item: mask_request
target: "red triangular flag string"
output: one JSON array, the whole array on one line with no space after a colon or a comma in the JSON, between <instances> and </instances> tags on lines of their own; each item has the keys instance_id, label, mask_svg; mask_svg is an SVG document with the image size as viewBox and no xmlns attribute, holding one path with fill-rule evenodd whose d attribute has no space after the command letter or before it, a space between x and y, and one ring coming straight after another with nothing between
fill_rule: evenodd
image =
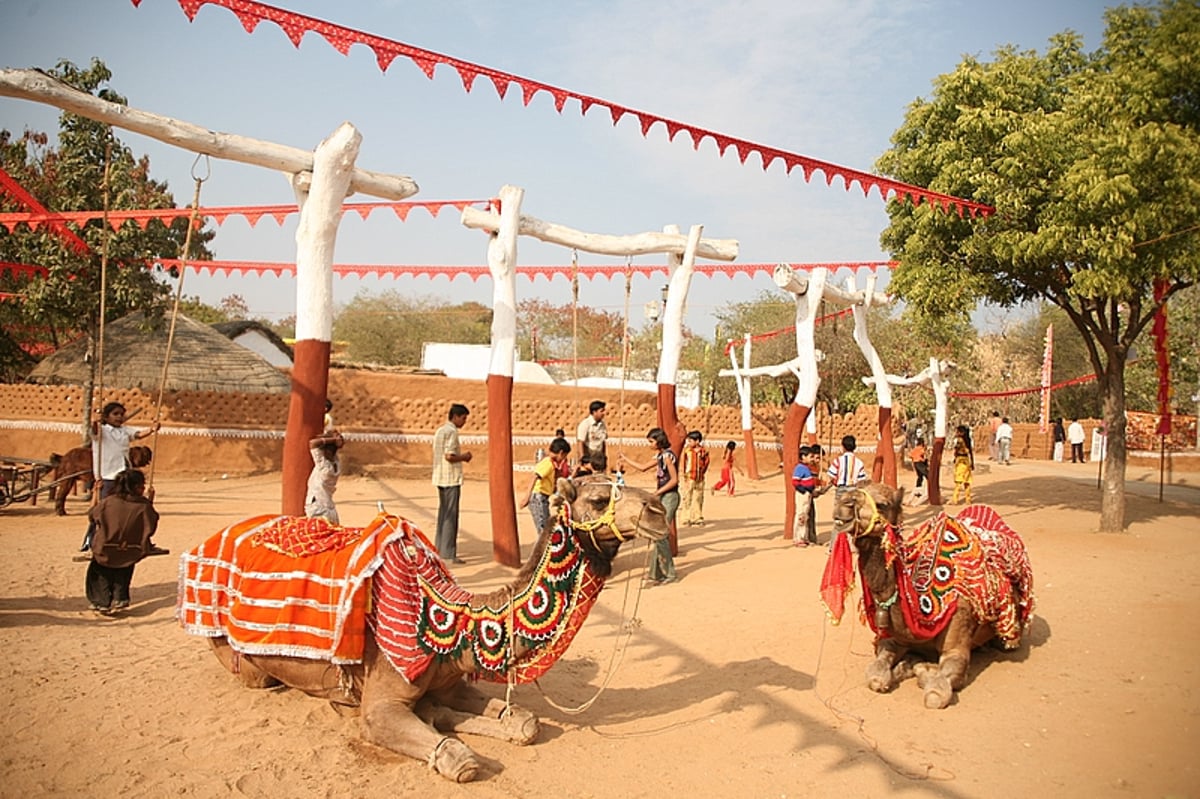
<instances>
[{"instance_id":1,"label":"red triangular flag string","mask_svg":"<svg viewBox=\"0 0 1200 799\"><path fill-rule=\"evenodd\" d=\"M457 69L468 92L474 79L466 76L472 72L488 75L500 98L504 98L510 82L521 86L522 101L527 106L538 91L547 91L553 96L556 110L561 111L569 97L579 100L583 115L595 104L608 108L614 127L627 112L637 116L644 137L657 121L664 122L671 140L679 129L688 131L697 150L704 137L712 135L717 145L718 154L723 156L732 143L742 163L753 152L759 152L765 168L773 159L763 145L734 137L721 135L666 118L611 103L519 76L494 70L437 53L368 34L250 0L177 0L190 20L194 18L199 7L207 3L228 8L237 16L246 30L251 33L259 20L266 19L278 24L297 48L305 31L311 30L319 34L345 55L353 43L363 42L374 50L381 70L385 71L395 57L393 50L408 57L431 79L439 62ZM917 206L923 198L946 211L953 206L972 216L992 214L994 208L985 204L940 194L919 187L826 162L815 161L804 168L806 180L810 179L813 168L819 168L827 174L827 185L832 185L833 176L841 177L847 190L856 179L869 191L871 185L878 186L884 199L892 190L908 190L900 196L911 197Z\"/></svg>"}]
</instances>

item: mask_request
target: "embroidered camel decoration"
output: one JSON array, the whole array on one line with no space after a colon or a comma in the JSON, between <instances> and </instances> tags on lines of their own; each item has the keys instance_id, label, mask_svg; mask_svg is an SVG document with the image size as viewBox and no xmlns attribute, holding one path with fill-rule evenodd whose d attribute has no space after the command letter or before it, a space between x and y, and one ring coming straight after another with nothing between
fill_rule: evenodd
<instances>
[{"instance_id":1,"label":"embroidered camel decoration","mask_svg":"<svg viewBox=\"0 0 1200 799\"><path fill-rule=\"evenodd\" d=\"M367 741L426 762L443 777L459 783L473 780L481 766L471 748L446 732L468 732L526 745L536 740L539 720L528 711L477 690L473 680L526 683L544 674L564 653L598 597L622 543L638 536L657 541L666 535L665 510L650 491L613 485L604 475L574 480L559 479L552 516L521 570L506 588L476 595L457 585L424 535L403 519L382 514L363 530L330 526L325 520L262 516L233 525L182 556L178 615L187 632L209 637L219 661L248 687L265 688L282 684L359 713L362 735ZM313 580L297 579L304 571L316 576Z\"/></svg>"},{"instance_id":2,"label":"embroidered camel decoration","mask_svg":"<svg viewBox=\"0 0 1200 799\"><path fill-rule=\"evenodd\" d=\"M990 642L1004 649L1016 649L1031 623L1035 602L1032 571L1023 541L990 507L969 505L952 518L943 513L906 534L901 531L903 491L872 482L843 495L835 506L836 531L829 567L841 562L845 568L827 568L827 573L840 572L852 583L848 537L854 540L863 588L863 615L875 634L875 659L865 670L869 688L886 693L907 677L916 676L927 708L944 709L966 682L972 650Z\"/></svg>"}]
</instances>

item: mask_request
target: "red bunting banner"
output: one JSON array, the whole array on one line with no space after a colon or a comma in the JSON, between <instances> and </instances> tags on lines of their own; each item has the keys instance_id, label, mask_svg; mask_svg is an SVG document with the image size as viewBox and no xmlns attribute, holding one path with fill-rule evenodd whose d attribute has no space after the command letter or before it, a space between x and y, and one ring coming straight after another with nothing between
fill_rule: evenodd
<instances>
[{"instance_id":1,"label":"red bunting banner","mask_svg":"<svg viewBox=\"0 0 1200 799\"><path fill-rule=\"evenodd\" d=\"M1167 280L1156 280L1154 284L1154 300L1159 305L1153 320L1152 329L1159 380L1157 396L1159 420L1156 432L1160 435L1170 435L1172 431L1172 393L1170 379L1170 361L1168 347L1167 309L1164 299L1168 292L1169 284Z\"/></svg>"},{"instance_id":2,"label":"red bunting banner","mask_svg":"<svg viewBox=\"0 0 1200 799\"><path fill-rule=\"evenodd\" d=\"M60 216L52 214L34 197L21 186L7 171L0 167L0 192L37 214L45 215L51 230L58 234L68 246L81 255L88 255L91 251L90 247L76 233L66 226L65 221Z\"/></svg>"},{"instance_id":3,"label":"red bunting banner","mask_svg":"<svg viewBox=\"0 0 1200 799\"><path fill-rule=\"evenodd\" d=\"M470 92L477 78L485 77L503 101L511 85L519 87L524 105L528 106L535 96L543 92L551 96L556 111L561 114L568 100L577 102L583 115L593 108L606 109L614 127L627 115L636 120L644 138L657 123L663 125L670 142L681 132L689 137L695 150L707 139L711 139L721 157L732 147L743 164L751 154L758 154L764 172L777 160L782 162L788 175L799 166L807 183L817 171L823 172L827 186L840 177L847 191L856 182L866 197L874 187L884 201L893 198L918 204L924 202L948 212L953 208L959 216L986 217L995 211L993 207L801 155L713 131L445 55L250 0L177 0L189 20L194 20L201 7L210 4L226 8L233 12L248 33L253 33L261 21L275 23L298 49L306 32L316 33L343 55L347 55L353 45L362 44L373 52L380 70L385 72L396 58L408 58L432 80L438 65L448 66L457 73L466 92ZM138 7L142 0L131 0Z\"/></svg>"},{"instance_id":4,"label":"red bunting banner","mask_svg":"<svg viewBox=\"0 0 1200 799\"><path fill-rule=\"evenodd\" d=\"M450 279L465 276L475 280L491 276L488 266L335 264L332 271L337 275L400 277L446 277ZM645 276L656 274L670 275L671 266L664 264L631 265L621 264L588 266L565 264L561 265L529 265L516 267L516 275L531 279L543 277L549 280L559 276L569 278L576 274L587 278L623 276L627 273ZM295 264L287 262L260 262L219 260L186 262L176 259L158 259L153 262L165 268L184 268L202 273L228 275L234 272L243 273L272 274L278 276L295 274ZM752 276L761 273L772 274L778 264L774 262L746 264L696 264L694 273L708 276L723 275L730 277L740 274ZM857 271L867 269L876 271L893 268L897 262L798 263L785 264L791 268L810 271L819 267Z\"/></svg>"},{"instance_id":5,"label":"red bunting banner","mask_svg":"<svg viewBox=\"0 0 1200 799\"><path fill-rule=\"evenodd\" d=\"M795 324L785 328L759 334L749 336L751 343L765 341L795 331ZM847 308L817 318L813 324L820 324L841 317L852 315L853 309ZM724 350L724 355L729 355L733 348L746 342L746 337L728 341ZM896 262L887 262L886 267L891 268L895 266ZM803 268L811 270L808 266L791 265L795 268Z\"/></svg>"},{"instance_id":6,"label":"red bunting banner","mask_svg":"<svg viewBox=\"0 0 1200 799\"><path fill-rule=\"evenodd\" d=\"M28 274L29 275L47 276L49 271L46 267L16 263L8 262L0 262L0 274L8 272L15 276Z\"/></svg>"},{"instance_id":7,"label":"red bunting banner","mask_svg":"<svg viewBox=\"0 0 1200 799\"><path fill-rule=\"evenodd\" d=\"M354 213L365 221L375 210L390 209L400 221L406 221L411 211L417 209L426 211L435 219L444 208L453 208L460 212L468 206L487 206L487 200L447 200L419 202L368 202L343 204L342 214ZM211 219L221 226L230 216L241 216L254 228L263 217L269 217L282 226L288 216L300 212L296 204L277 205L200 207L197 216ZM25 213L0 213L0 225L11 233L21 223L35 230L43 225L60 225L65 222L81 225L104 218L104 212L92 210L50 213L43 210ZM110 210L108 214L109 225L116 231L128 221L133 221L143 229L154 219L168 226L177 219L189 219L192 212L190 208Z\"/></svg>"},{"instance_id":8,"label":"red bunting banner","mask_svg":"<svg viewBox=\"0 0 1200 799\"><path fill-rule=\"evenodd\" d=\"M1041 392L1048 389L1042 385L1037 387L997 392L949 392L948 396L956 398L969 399L981 399L1017 396ZM1074 385L1078 385L1096 380L1096 374L1088 374L1061 382L1048 387L1051 391Z\"/></svg>"}]
</instances>

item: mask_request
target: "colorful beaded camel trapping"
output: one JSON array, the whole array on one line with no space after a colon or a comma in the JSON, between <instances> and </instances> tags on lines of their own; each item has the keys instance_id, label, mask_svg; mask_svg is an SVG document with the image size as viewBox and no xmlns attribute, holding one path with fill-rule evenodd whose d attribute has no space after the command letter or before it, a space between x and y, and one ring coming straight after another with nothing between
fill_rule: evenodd
<instances>
[{"instance_id":1,"label":"colorful beaded camel trapping","mask_svg":"<svg viewBox=\"0 0 1200 799\"><path fill-rule=\"evenodd\" d=\"M970 505L952 518L943 513L914 529L911 535L902 538L900 532L888 525L882 543L888 567L895 567L899 600L908 631L919 638L930 639L941 633L962 601L970 602L978 619L991 624L1005 649L1016 649L1032 618L1035 602L1031 564L1019 536L987 505ZM863 601L864 616L878 636L890 635L876 626L876 599L864 590Z\"/></svg>"},{"instance_id":2,"label":"colorful beaded camel trapping","mask_svg":"<svg viewBox=\"0 0 1200 799\"><path fill-rule=\"evenodd\" d=\"M476 665L474 676L497 681L531 682L544 674L571 643L605 582L590 570L572 531L566 509L559 515L528 583L493 605L484 604L456 583L424 535L405 519L381 514L365 528L343 528L323 520L261 515L230 526L181 557L178 617L187 633L210 637L226 637L234 650L244 654L295 656L341 664L361 662L367 623L388 662L410 681L415 681L435 658L457 659L469 653ZM517 639L529 649L518 661L513 658L511 646Z\"/></svg>"},{"instance_id":3,"label":"colorful beaded camel trapping","mask_svg":"<svg viewBox=\"0 0 1200 799\"><path fill-rule=\"evenodd\" d=\"M591 572L570 528L569 518L565 512L559 515L528 583L493 605L483 604L448 578L426 568L428 557L416 560L416 569L389 550L373 584L375 608L370 620L379 646L393 666L412 682L426 669L433 658L457 659L469 653L476 664L474 677L503 682L511 675L519 683L531 682L546 672L572 641L605 582ZM514 662L511 650L515 638L531 649L520 660Z\"/></svg>"}]
</instances>

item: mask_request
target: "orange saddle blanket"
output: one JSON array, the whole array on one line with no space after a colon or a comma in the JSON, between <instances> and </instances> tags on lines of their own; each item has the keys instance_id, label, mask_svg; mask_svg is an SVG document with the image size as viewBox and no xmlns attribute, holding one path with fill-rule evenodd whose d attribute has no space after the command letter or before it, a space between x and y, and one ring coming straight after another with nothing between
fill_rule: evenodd
<instances>
[{"instance_id":1,"label":"orange saddle blanket","mask_svg":"<svg viewBox=\"0 0 1200 799\"><path fill-rule=\"evenodd\" d=\"M320 519L265 515L235 523L181 556L177 616L186 631L197 636L226 637L234 649L245 654L282 655L325 660L335 663L356 663L362 659L371 594L370 579L383 561L383 551L392 542L409 534L409 525L396 517L380 515L364 528L344 528Z\"/></svg>"}]
</instances>

